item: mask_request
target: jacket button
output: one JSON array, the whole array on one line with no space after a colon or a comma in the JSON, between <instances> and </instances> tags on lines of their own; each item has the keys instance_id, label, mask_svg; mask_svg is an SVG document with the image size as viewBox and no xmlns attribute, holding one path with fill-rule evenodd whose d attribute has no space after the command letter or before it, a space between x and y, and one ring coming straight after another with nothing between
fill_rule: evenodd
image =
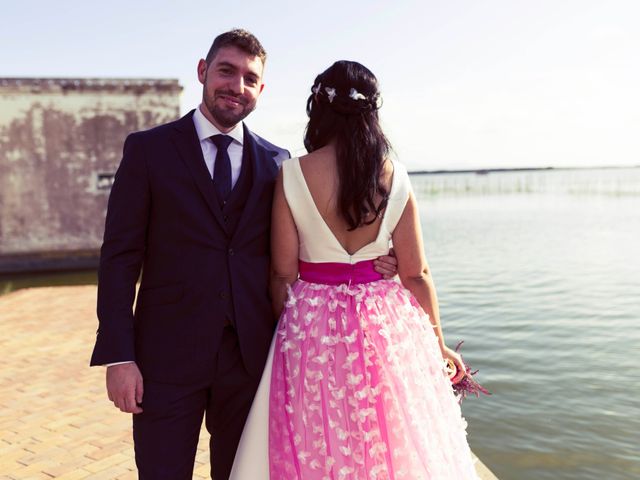
<instances>
[{"instance_id":1,"label":"jacket button","mask_svg":"<svg viewBox=\"0 0 640 480\"><path fill-rule=\"evenodd\" d=\"M228 251L229 256L233 256L234 255L234 251L231 247Z\"/></svg>"},{"instance_id":2,"label":"jacket button","mask_svg":"<svg viewBox=\"0 0 640 480\"><path fill-rule=\"evenodd\" d=\"M229 219L230 218L226 215L224 216L223 217L224 222L227 222Z\"/></svg>"},{"instance_id":3,"label":"jacket button","mask_svg":"<svg viewBox=\"0 0 640 480\"><path fill-rule=\"evenodd\" d=\"M227 296L226 292L221 292L220 291L219 296L222 299L226 299L227 297Z\"/></svg>"}]
</instances>

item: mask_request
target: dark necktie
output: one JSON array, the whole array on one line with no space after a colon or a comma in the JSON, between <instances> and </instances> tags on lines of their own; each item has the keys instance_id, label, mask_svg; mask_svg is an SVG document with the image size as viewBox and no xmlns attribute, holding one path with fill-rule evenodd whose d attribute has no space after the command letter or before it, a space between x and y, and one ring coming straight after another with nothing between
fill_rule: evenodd
<instances>
[{"instance_id":1,"label":"dark necktie","mask_svg":"<svg viewBox=\"0 0 640 480\"><path fill-rule=\"evenodd\" d=\"M231 191L232 183L230 158L228 152L228 148L232 141L232 137L225 135L213 135L211 138L212 142L216 145L217 151L214 168L213 177L214 186L219 199L222 202L226 201Z\"/></svg>"}]
</instances>

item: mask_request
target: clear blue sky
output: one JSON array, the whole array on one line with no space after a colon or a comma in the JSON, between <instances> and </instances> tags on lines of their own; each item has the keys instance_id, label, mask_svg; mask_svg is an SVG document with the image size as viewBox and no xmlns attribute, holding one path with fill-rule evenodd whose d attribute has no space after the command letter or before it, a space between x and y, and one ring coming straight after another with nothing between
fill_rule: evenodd
<instances>
[{"instance_id":1,"label":"clear blue sky","mask_svg":"<svg viewBox=\"0 0 640 480\"><path fill-rule=\"evenodd\" d=\"M265 76L266 87L257 110L246 120L250 127L274 142L300 153L305 122L304 104L315 75L338 59L357 60L369 67L380 79L384 103L381 113L386 130L400 159L412 169L640 164L640 3L636 0L540 0L536 1L486 0L333 1L295 2L246 0L237 2L144 0L99 2L74 0L59 2L27 1L4 3L0 20L0 77L177 77L185 88L181 101L183 113L198 105L202 91L196 77L196 61L205 55L216 34L234 27L245 27L259 37L269 54Z\"/></svg>"}]
</instances>

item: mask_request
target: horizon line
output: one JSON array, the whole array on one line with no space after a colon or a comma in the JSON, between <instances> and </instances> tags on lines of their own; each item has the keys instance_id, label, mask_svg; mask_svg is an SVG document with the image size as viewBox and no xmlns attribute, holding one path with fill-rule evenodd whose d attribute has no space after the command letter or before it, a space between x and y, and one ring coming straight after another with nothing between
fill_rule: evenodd
<instances>
[{"instance_id":1,"label":"horizon line","mask_svg":"<svg viewBox=\"0 0 640 480\"><path fill-rule=\"evenodd\" d=\"M635 165L624 165L602 166L564 166L557 167L553 166L537 167L507 167L485 168L461 169L448 169L426 170L411 170L407 172L410 174L426 174L430 175L443 174L472 173L480 174L481 175L491 173L511 172L520 171L539 171L562 170L593 170L616 169L633 169L640 168L640 164Z\"/></svg>"}]
</instances>

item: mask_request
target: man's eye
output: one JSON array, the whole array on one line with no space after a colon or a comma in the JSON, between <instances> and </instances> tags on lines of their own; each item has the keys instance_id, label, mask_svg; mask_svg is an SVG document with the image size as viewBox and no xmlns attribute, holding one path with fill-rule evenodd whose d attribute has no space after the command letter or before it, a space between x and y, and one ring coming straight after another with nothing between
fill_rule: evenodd
<instances>
[{"instance_id":1,"label":"man's eye","mask_svg":"<svg viewBox=\"0 0 640 480\"><path fill-rule=\"evenodd\" d=\"M248 78L245 78L245 83L250 84L248 85L253 85L257 84L257 79L256 79L252 77Z\"/></svg>"}]
</instances>

